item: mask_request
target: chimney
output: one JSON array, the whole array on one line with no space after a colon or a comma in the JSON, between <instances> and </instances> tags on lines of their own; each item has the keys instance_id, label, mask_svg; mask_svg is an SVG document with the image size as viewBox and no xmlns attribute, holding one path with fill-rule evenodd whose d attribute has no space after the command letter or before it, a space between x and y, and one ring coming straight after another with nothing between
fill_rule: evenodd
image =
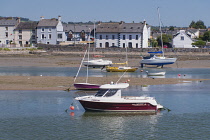
<instances>
[{"instance_id":1,"label":"chimney","mask_svg":"<svg viewBox=\"0 0 210 140\"><path fill-rule=\"evenodd\" d=\"M125 21L120 21L119 25L120 24L123 24L124 22Z\"/></svg>"},{"instance_id":2,"label":"chimney","mask_svg":"<svg viewBox=\"0 0 210 140\"><path fill-rule=\"evenodd\" d=\"M44 16L41 16L40 18L40 22L43 18L44 20Z\"/></svg>"},{"instance_id":3,"label":"chimney","mask_svg":"<svg viewBox=\"0 0 210 140\"><path fill-rule=\"evenodd\" d=\"M143 24L146 25L146 21L145 18Z\"/></svg>"},{"instance_id":4,"label":"chimney","mask_svg":"<svg viewBox=\"0 0 210 140\"><path fill-rule=\"evenodd\" d=\"M58 16L58 21L61 21L61 16Z\"/></svg>"},{"instance_id":5,"label":"chimney","mask_svg":"<svg viewBox=\"0 0 210 140\"><path fill-rule=\"evenodd\" d=\"M19 16L17 19L18 24L19 23L20 23L21 20Z\"/></svg>"}]
</instances>

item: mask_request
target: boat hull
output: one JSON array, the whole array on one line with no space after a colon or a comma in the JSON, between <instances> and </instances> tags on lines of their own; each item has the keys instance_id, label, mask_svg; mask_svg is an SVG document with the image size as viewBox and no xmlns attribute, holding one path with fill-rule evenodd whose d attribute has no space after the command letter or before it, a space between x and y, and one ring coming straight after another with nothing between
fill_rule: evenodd
<instances>
[{"instance_id":1,"label":"boat hull","mask_svg":"<svg viewBox=\"0 0 210 140\"><path fill-rule=\"evenodd\" d=\"M176 58L166 58L164 59L142 59L140 63L141 64L152 65L156 65L160 66L165 65L172 64L176 62Z\"/></svg>"},{"instance_id":2,"label":"boat hull","mask_svg":"<svg viewBox=\"0 0 210 140\"><path fill-rule=\"evenodd\" d=\"M148 76L164 76L165 74L165 72L158 72L154 73L147 73Z\"/></svg>"},{"instance_id":3,"label":"boat hull","mask_svg":"<svg viewBox=\"0 0 210 140\"><path fill-rule=\"evenodd\" d=\"M148 103L119 103L115 102L117 103L103 102L93 102L89 101L79 100L80 104L81 103L85 110L90 111L107 111L111 112L109 111L118 112L144 112L144 113L148 112L152 113L150 112L156 112L157 110L157 106L154 106Z\"/></svg>"},{"instance_id":4,"label":"boat hull","mask_svg":"<svg viewBox=\"0 0 210 140\"><path fill-rule=\"evenodd\" d=\"M111 65L112 63L112 61L99 59L97 60L84 61L83 64L85 66L96 68L99 68Z\"/></svg>"},{"instance_id":5,"label":"boat hull","mask_svg":"<svg viewBox=\"0 0 210 140\"><path fill-rule=\"evenodd\" d=\"M121 67L123 68L117 67L107 67L106 70L108 72L134 72L139 68L134 68L128 67L130 68L125 68Z\"/></svg>"},{"instance_id":6,"label":"boat hull","mask_svg":"<svg viewBox=\"0 0 210 140\"><path fill-rule=\"evenodd\" d=\"M87 83L75 83L74 86L76 89L81 90L99 90L100 85Z\"/></svg>"}]
</instances>

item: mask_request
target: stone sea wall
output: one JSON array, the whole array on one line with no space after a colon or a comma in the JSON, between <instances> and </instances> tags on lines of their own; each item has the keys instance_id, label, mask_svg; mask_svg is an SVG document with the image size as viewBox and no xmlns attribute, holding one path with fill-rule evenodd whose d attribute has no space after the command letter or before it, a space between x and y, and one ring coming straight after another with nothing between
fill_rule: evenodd
<instances>
[{"instance_id":1,"label":"stone sea wall","mask_svg":"<svg viewBox=\"0 0 210 140\"><path fill-rule=\"evenodd\" d=\"M78 52L85 51L88 47L87 43L86 45L64 46L58 45L56 45L40 44L39 43L37 47L44 49L46 51L55 51L72 52ZM192 52L197 53L210 53L210 48L174 48L164 48L164 52L167 53L186 53ZM93 52L93 51L96 52L108 53L109 52L125 52L125 48L94 48L93 44L91 44L90 51ZM128 47L127 52L142 53L146 53L150 51L161 51L161 48L129 48Z\"/></svg>"}]
</instances>

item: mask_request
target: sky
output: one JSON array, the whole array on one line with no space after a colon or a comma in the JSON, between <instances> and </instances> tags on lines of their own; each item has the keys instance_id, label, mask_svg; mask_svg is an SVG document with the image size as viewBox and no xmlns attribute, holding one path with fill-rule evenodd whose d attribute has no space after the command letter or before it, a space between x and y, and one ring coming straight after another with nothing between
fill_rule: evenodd
<instances>
[{"instance_id":1,"label":"sky","mask_svg":"<svg viewBox=\"0 0 210 140\"><path fill-rule=\"evenodd\" d=\"M188 27L192 21L202 20L207 27L210 26L210 10L209 6L210 4L210 0L1 0L0 16L5 16L20 17L29 18L30 20L39 21L41 15L46 19L56 18L60 15L62 17L62 21L67 22L77 22L100 21L104 22L113 21L123 21L127 23L135 22L136 23L142 22L145 20L149 25L154 26L158 26L159 24L158 13L157 8L159 7L160 14L160 18L164 26Z\"/></svg>"}]
</instances>

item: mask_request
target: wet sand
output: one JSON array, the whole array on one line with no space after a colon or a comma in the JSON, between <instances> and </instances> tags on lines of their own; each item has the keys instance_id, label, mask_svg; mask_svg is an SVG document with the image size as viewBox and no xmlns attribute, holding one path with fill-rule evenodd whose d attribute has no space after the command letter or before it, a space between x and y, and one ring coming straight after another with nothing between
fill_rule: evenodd
<instances>
[{"instance_id":1,"label":"wet sand","mask_svg":"<svg viewBox=\"0 0 210 140\"><path fill-rule=\"evenodd\" d=\"M82 57L82 53L77 55L66 54L60 55L62 54L38 54L34 55L24 54L0 54L0 61L1 67L20 66L24 66L47 67L79 67ZM63 90L70 89L70 90L74 89L73 84L73 77L64 77L42 76L0 76L0 90ZM194 58L187 56L188 57L183 56L178 58L178 61L174 64L165 66L165 67L180 68L210 68L210 63L209 56L208 55ZM178 78L154 78L156 79L148 78L130 78L130 85L134 86L136 85L141 86L150 85L169 84L173 84L182 83L188 81L196 81L201 82L204 80L210 80L208 79L183 79L176 77ZM89 80L90 83L94 83L103 84L110 83L110 81L117 81L120 77L115 77L105 77L101 78L95 77L90 77ZM129 61L129 65L132 66L139 67L140 58L132 58L130 55ZM115 57L114 56L110 57L113 62L124 62L124 58ZM85 77L79 77L76 82L85 82ZM120 82L124 82L129 78L122 78Z\"/></svg>"}]
</instances>

